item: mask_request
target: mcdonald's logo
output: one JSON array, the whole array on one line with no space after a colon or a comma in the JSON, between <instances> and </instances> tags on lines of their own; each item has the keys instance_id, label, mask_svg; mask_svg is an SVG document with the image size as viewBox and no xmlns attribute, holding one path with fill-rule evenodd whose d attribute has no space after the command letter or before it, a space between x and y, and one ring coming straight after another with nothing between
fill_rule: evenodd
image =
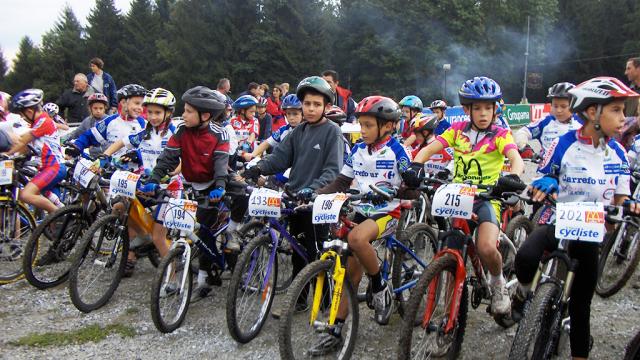
<instances>
[{"instance_id":1,"label":"mcdonald's logo","mask_svg":"<svg viewBox=\"0 0 640 360\"><path fill-rule=\"evenodd\" d=\"M599 211L585 211L585 222L588 223L604 223L605 221L604 217L604 213Z\"/></svg>"}]
</instances>

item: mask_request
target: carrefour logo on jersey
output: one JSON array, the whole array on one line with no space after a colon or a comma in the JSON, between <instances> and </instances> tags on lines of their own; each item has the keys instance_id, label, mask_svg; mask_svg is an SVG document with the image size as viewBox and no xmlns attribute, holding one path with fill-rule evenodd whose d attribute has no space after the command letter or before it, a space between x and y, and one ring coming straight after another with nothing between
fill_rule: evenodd
<instances>
[{"instance_id":1,"label":"carrefour logo on jersey","mask_svg":"<svg viewBox=\"0 0 640 360\"><path fill-rule=\"evenodd\" d=\"M375 172L369 172L362 170L354 170L354 174L357 176L366 177L371 177L375 178L379 177L379 174L381 173Z\"/></svg>"},{"instance_id":2,"label":"carrefour logo on jersey","mask_svg":"<svg viewBox=\"0 0 640 360\"><path fill-rule=\"evenodd\" d=\"M604 185L606 184L606 179L596 179L589 177L571 177L563 174L562 181L566 183L584 184L597 185L595 184Z\"/></svg>"}]
</instances>

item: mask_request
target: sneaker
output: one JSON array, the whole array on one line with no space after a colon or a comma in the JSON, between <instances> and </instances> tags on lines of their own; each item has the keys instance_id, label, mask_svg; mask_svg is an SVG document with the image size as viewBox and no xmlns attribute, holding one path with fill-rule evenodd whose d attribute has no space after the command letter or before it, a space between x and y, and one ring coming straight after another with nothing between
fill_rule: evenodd
<instances>
[{"instance_id":1,"label":"sneaker","mask_svg":"<svg viewBox=\"0 0 640 360\"><path fill-rule=\"evenodd\" d=\"M321 333L317 342L309 350L309 355L314 356L322 356L328 354L337 350L342 344L343 340L340 335L337 336L333 334L329 333Z\"/></svg>"},{"instance_id":2,"label":"sneaker","mask_svg":"<svg viewBox=\"0 0 640 360\"><path fill-rule=\"evenodd\" d=\"M227 233L227 238L226 249L227 249L234 252L238 252L240 251L242 235L236 230L228 232Z\"/></svg>"},{"instance_id":3,"label":"sneaker","mask_svg":"<svg viewBox=\"0 0 640 360\"><path fill-rule=\"evenodd\" d=\"M373 293L373 304L375 312L375 320L378 324L383 325L387 325L391 316L393 309L393 292L389 284L386 284L385 289L378 292Z\"/></svg>"},{"instance_id":4,"label":"sneaker","mask_svg":"<svg viewBox=\"0 0 640 360\"><path fill-rule=\"evenodd\" d=\"M123 276L124 278L128 278L132 276L134 272L137 260L130 260L128 259L127 258L122 277Z\"/></svg>"},{"instance_id":5,"label":"sneaker","mask_svg":"<svg viewBox=\"0 0 640 360\"><path fill-rule=\"evenodd\" d=\"M190 302L193 303L197 302L211 295L212 295L212 287L207 284L198 284L196 288L192 291L192 296L191 294Z\"/></svg>"},{"instance_id":6,"label":"sneaker","mask_svg":"<svg viewBox=\"0 0 640 360\"><path fill-rule=\"evenodd\" d=\"M505 315L510 313L511 309L511 303L509 293L504 283L499 285L491 285L492 294L492 298L491 309L493 314L498 314Z\"/></svg>"},{"instance_id":7,"label":"sneaker","mask_svg":"<svg viewBox=\"0 0 640 360\"><path fill-rule=\"evenodd\" d=\"M528 297L527 292L522 286L523 285L518 284L512 299L511 310L511 316L514 321L519 322L524 315L524 308Z\"/></svg>"}]
</instances>

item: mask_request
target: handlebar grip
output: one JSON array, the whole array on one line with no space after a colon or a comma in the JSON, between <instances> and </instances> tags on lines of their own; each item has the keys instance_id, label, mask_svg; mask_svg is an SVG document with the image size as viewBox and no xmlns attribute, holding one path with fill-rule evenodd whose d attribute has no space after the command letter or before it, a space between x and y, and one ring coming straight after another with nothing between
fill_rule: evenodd
<instances>
[{"instance_id":1,"label":"handlebar grip","mask_svg":"<svg viewBox=\"0 0 640 360\"><path fill-rule=\"evenodd\" d=\"M523 182L514 180L508 177L500 177L498 180L497 186L503 187L517 191L522 191L526 189L527 185Z\"/></svg>"}]
</instances>

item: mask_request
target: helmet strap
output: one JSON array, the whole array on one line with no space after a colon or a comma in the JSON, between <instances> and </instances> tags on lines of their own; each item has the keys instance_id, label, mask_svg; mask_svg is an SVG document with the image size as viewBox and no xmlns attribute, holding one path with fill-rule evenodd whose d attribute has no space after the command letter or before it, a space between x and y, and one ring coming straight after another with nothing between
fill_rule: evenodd
<instances>
[{"instance_id":1,"label":"helmet strap","mask_svg":"<svg viewBox=\"0 0 640 360\"><path fill-rule=\"evenodd\" d=\"M602 149L606 149L606 136L602 130L602 128L600 122L601 117L603 108L603 104L598 104L596 109L596 113L594 123L594 128L596 131L598 135L598 146L602 147Z\"/></svg>"}]
</instances>

